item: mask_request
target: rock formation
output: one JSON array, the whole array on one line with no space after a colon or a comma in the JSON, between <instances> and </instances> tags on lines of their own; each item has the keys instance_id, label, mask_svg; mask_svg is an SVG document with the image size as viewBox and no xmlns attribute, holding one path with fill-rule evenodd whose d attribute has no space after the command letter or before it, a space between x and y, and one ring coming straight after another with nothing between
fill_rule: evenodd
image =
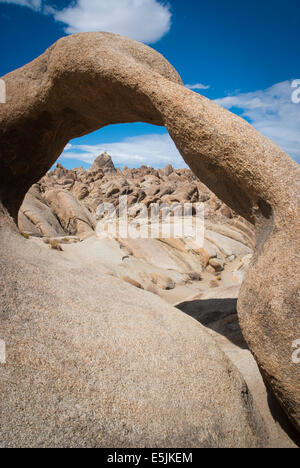
<instances>
[{"instance_id":1,"label":"rock formation","mask_svg":"<svg viewBox=\"0 0 300 468\"><path fill-rule=\"evenodd\" d=\"M242 236L252 249L255 242L254 230L252 225L237 215L223 203L203 184L188 169L170 170L168 165L165 169L156 169L144 166L138 169L109 170L105 173L103 170L102 157L109 166L115 168L110 156L106 154L98 157L92 167L86 171L82 167L75 169L67 170L59 162L55 169L49 172L31 188L26 196L19 213L22 217L21 222L28 213L27 206L30 199L35 198L51 208L51 199L56 200L57 196L49 195L49 191L57 194L59 192L68 193L69 200L76 199L78 204L87 209L94 218L99 204L104 203L111 203L118 209L120 197L126 195L129 209L133 204L140 204L148 207L155 203L164 203L174 207L178 204L183 207L187 203L191 204L201 202L205 203L205 216L211 220L225 218L225 221L240 228ZM70 209L61 198L57 204L70 216ZM67 228L68 220L62 218L63 227L65 234L76 234ZM20 223L19 226L21 230L30 233L30 229ZM52 209L53 213L60 219L56 210ZM59 228L57 236L62 232ZM40 227L35 222L37 230ZM41 229L40 234L44 235Z\"/></svg>"},{"instance_id":2,"label":"rock formation","mask_svg":"<svg viewBox=\"0 0 300 468\"><path fill-rule=\"evenodd\" d=\"M103 33L85 33L62 38L33 62L5 76L8 103L0 107L0 118L1 284L1 313L4 339L9 343L8 362L1 384L1 440L4 445L56 445L127 446L256 446L265 444L264 428L244 383L237 372L218 350L200 325L169 308L159 298L112 278L92 276L88 265L58 259L59 252L46 251L21 237L8 215L15 219L26 192L49 170L69 140L110 124L141 121L166 127L186 162L203 183L234 211L255 225L256 233L255 252L239 296L238 313L244 336L266 380L298 431L300 427L300 369L292 360L292 343L299 338L299 286L296 272L299 265L299 166L246 122L203 97L183 87L179 76L163 57L148 47L120 36ZM84 299L78 294L84 289Z\"/></svg>"},{"instance_id":3,"label":"rock formation","mask_svg":"<svg viewBox=\"0 0 300 468\"><path fill-rule=\"evenodd\" d=\"M97 157L94 162L89 171L92 173L96 171L96 172L100 172L98 171L101 170L105 173L116 173L116 170L111 158L105 151L104 153Z\"/></svg>"},{"instance_id":4,"label":"rock formation","mask_svg":"<svg viewBox=\"0 0 300 468\"><path fill-rule=\"evenodd\" d=\"M103 173L101 159L114 168L110 155L98 156L96 163L87 171L82 168L67 170L59 162L55 169L49 172L27 193L19 212L18 224L22 233L34 238L42 237L45 242L51 241L58 242L67 256L71 256L80 250L85 250L85 257L97 258L97 262L107 266L113 276L129 278L143 288L159 295L172 304L181 298L188 297L213 284L221 286L241 283L244 275L243 258L251 258L255 242L255 237L252 225L237 215L225 205L187 169L170 170L170 166L158 170L148 167ZM205 224L204 243L183 234L179 237L166 238L160 235L158 225L156 238L142 239L122 238L118 235L110 236L102 232L100 237L104 240L99 246L99 239L90 240L88 250L83 247L75 247L73 244L96 234L97 217L96 210L100 203L109 203L119 211L120 196L127 195L127 203L131 223L139 223L139 211L146 207L151 208L152 204L173 208L172 214L177 215L175 210L188 204L194 206L202 200L204 204ZM49 225L49 211L57 226L57 230L44 228ZM171 222L176 224L176 217L172 216ZM111 254L107 255L102 251L103 247ZM190 220L194 222L196 209ZM160 207L160 216L165 210ZM100 251L101 255L96 255L95 251ZM29 203L33 207L28 211ZM45 219L41 216L45 212ZM97 229L98 238L100 233Z\"/></svg>"}]
</instances>

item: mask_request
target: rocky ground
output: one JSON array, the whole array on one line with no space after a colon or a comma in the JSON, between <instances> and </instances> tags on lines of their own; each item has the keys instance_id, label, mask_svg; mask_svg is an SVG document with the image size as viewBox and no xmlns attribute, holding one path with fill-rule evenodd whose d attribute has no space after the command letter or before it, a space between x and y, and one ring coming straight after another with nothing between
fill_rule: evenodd
<instances>
[{"instance_id":1,"label":"rocky ground","mask_svg":"<svg viewBox=\"0 0 300 468\"><path fill-rule=\"evenodd\" d=\"M89 171L82 168L67 170L60 164L29 191L19 213L19 227L22 232L39 242L43 241L51 247L60 249L64 256L80 256L86 262L90 262L107 272L139 287L159 295L172 304L192 295L211 288L240 284L251 257L255 240L252 226L234 213L211 192L187 169L174 170L169 164L164 170L145 167L137 169L116 169L109 155L103 154L96 159ZM166 204L170 206L187 204L204 203L205 222L204 243L187 236L178 237L164 237L158 233L156 238L144 239L121 238L120 236L96 235L97 215L97 207L102 203L112 203L118 211L119 197L127 195L129 214L132 222L139 222L139 206L150 208L153 203Z\"/></svg>"},{"instance_id":2,"label":"rocky ground","mask_svg":"<svg viewBox=\"0 0 300 468\"><path fill-rule=\"evenodd\" d=\"M19 212L19 228L28 241L36 243L41 249L53 249L55 254L71 262L75 260L95 272L95 276L101 275L112 276L134 287L154 294L176 307L202 324L242 374L270 431L270 446L294 447L297 441L289 423L266 389L254 359L247 347L240 330L236 312L236 306L239 289L251 259L255 242L254 230L249 223L237 215L223 203L187 169L174 170L171 166L157 170L147 167L136 169L116 169L109 155L105 153L96 159L92 167L86 171L82 168L67 170L60 164L30 189ZM139 211L132 209L139 203L148 208L154 203L164 203L169 204L204 203L205 227L203 244L188 236L164 238L123 238L95 230L99 219L97 209L100 203L112 203L118 212L119 197L127 195L131 221L139 220Z\"/></svg>"}]
</instances>

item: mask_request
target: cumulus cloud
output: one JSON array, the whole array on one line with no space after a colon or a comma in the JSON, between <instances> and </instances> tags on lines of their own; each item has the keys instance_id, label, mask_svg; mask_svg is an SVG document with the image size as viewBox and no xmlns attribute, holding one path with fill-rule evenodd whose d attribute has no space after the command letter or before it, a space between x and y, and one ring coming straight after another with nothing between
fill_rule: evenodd
<instances>
[{"instance_id":1,"label":"cumulus cloud","mask_svg":"<svg viewBox=\"0 0 300 468\"><path fill-rule=\"evenodd\" d=\"M39 10L41 7L41 0L0 0L0 3L11 3L17 5L28 7L35 10Z\"/></svg>"},{"instance_id":2,"label":"cumulus cloud","mask_svg":"<svg viewBox=\"0 0 300 468\"><path fill-rule=\"evenodd\" d=\"M159 40L170 30L171 22L171 14L169 6L166 5L157 0L78 0L62 10L48 9L48 12L52 14L56 20L65 24L65 33L72 33L94 31L105 31L120 34L142 42L153 43Z\"/></svg>"},{"instance_id":3,"label":"cumulus cloud","mask_svg":"<svg viewBox=\"0 0 300 468\"><path fill-rule=\"evenodd\" d=\"M205 90L210 89L210 86L208 85L204 85L200 83L195 83L197 84L186 84L185 87L191 90Z\"/></svg>"},{"instance_id":4,"label":"cumulus cloud","mask_svg":"<svg viewBox=\"0 0 300 468\"><path fill-rule=\"evenodd\" d=\"M97 156L105 151L110 154L114 162L118 166L138 167L145 165L156 167L164 167L170 163L176 168L181 168L186 166L174 143L168 134L150 134L130 137L118 142L106 143L95 145L77 145L73 143L68 145L65 149L60 158L61 162L65 159L75 159L92 165Z\"/></svg>"},{"instance_id":5,"label":"cumulus cloud","mask_svg":"<svg viewBox=\"0 0 300 468\"><path fill-rule=\"evenodd\" d=\"M159 0L77 0L70 2L69 6L62 9L56 9L50 6L47 1L35 0L0 0L0 2L10 3L28 7L34 10L38 10L42 13L52 15L55 20L64 24L64 29L67 34L82 32L103 31L120 34L145 43L154 43L161 39L170 30L171 24L171 14L169 5Z\"/></svg>"},{"instance_id":6,"label":"cumulus cloud","mask_svg":"<svg viewBox=\"0 0 300 468\"><path fill-rule=\"evenodd\" d=\"M276 84L266 89L248 93L240 93L215 100L216 103L228 109L238 109L242 110L242 116L252 123L255 128L261 133L275 142L286 152L298 162L300 163L300 104L293 103L292 94L295 90L292 86L292 81L285 81Z\"/></svg>"}]
</instances>

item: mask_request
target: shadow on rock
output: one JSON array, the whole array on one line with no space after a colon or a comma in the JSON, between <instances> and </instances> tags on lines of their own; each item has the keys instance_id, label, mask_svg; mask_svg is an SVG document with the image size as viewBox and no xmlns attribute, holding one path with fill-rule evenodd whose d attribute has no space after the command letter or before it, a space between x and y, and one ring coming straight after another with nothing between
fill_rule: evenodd
<instances>
[{"instance_id":1,"label":"shadow on rock","mask_svg":"<svg viewBox=\"0 0 300 468\"><path fill-rule=\"evenodd\" d=\"M300 441L299 436L273 394L269 389L265 387L257 366L253 358L250 354L248 347L243 337L239 323L237 313L237 299L232 297L226 298L217 298L201 299L196 297L175 306L180 310L193 318L212 331L212 335L221 348L238 368L244 377L260 410L268 425L271 433L271 447L282 448L300 447ZM231 295L234 291L233 287L227 291ZM224 290L220 290L221 294L224 294ZM240 348L237 352L236 345ZM225 339L229 340L229 346Z\"/></svg>"},{"instance_id":2,"label":"shadow on rock","mask_svg":"<svg viewBox=\"0 0 300 468\"><path fill-rule=\"evenodd\" d=\"M268 394L268 405L271 413L275 421L279 424L282 429L290 438L295 444L300 449L300 439L299 435L284 412L280 406L271 390L267 388Z\"/></svg>"},{"instance_id":3,"label":"shadow on rock","mask_svg":"<svg viewBox=\"0 0 300 468\"><path fill-rule=\"evenodd\" d=\"M237 314L237 299L233 298L223 298L221 299L207 299L203 300L199 299L184 302L176 306L177 308L195 319L206 327L224 336L234 344L243 349L249 349L243 337L239 324Z\"/></svg>"}]
</instances>

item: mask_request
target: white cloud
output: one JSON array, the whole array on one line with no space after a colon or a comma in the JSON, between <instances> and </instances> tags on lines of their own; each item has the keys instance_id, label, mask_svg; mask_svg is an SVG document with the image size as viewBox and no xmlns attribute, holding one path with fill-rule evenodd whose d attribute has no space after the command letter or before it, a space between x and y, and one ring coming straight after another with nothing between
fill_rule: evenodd
<instances>
[{"instance_id":1,"label":"white cloud","mask_svg":"<svg viewBox=\"0 0 300 468\"><path fill-rule=\"evenodd\" d=\"M174 143L168 134L153 134L149 135L142 135L133 137L129 137L119 142L105 143L97 145L76 145L74 143L67 145L59 160L68 159L75 159L90 164L94 162L95 158L105 151L110 154L115 164L119 166L139 167L145 165L156 167L164 167L170 163L176 168L181 168L186 166Z\"/></svg>"},{"instance_id":2,"label":"white cloud","mask_svg":"<svg viewBox=\"0 0 300 468\"><path fill-rule=\"evenodd\" d=\"M171 14L169 6L163 4L158 0L79 0L62 10L48 9L57 21L65 23L65 33L72 33L94 31L105 31L120 34L142 42L153 43L159 40L170 30L171 22Z\"/></svg>"},{"instance_id":3,"label":"white cloud","mask_svg":"<svg viewBox=\"0 0 300 468\"><path fill-rule=\"evenodd\" d=\"M196 89L201 90L199 89L204 90L210 89L210 86L208 85L204 85L200 83L195 83L197 84L186 84L185 87L191 90L198 90Z\"/></svg>"},{"instance_id":4,"label":"white cloud","mask_svg":"<svg viewBox=\"0 0 300 468\"><path fill-rule=\"evenodd\" d=\"M171 14L169 5L159 0L76 0L71 2L69 6L60 10L52 7L45 1L42 5L42 0L0 0L0 2L15 4L28 7L53 16L55 20L64 23L64 29L67 34L82 32L99 31L105 31L120 34L145 43L155 43L170 31L171 23Z\"/></svg>"},{"instance_id":5,"label":"white cloud","mask_svg":"<svg viewBox=\"0 0 300 468\"><path fill-rule=\"evenodd\" d=\"M41 0L0 0L0 3L10 3L22 6L25 6L35 10L39 10L41 7Z\"/></svg>"},{"instance_id":6,"label":"white cloud","mask_svg":"<svg viewBox=\"0 0 300 468\"><path fill-rule=\"evenodd\" d=\"M276 84L271 87L266 89L248 93L239 93L214 101L218 104L228 109L237 108L242 110L242 117L248 119L258 131L275 142L286 152L298 162L300 162L300 104L292 103L292 94L295 90L292 86L292 81L285 81Z\"/></svg>"}]
</instances>

